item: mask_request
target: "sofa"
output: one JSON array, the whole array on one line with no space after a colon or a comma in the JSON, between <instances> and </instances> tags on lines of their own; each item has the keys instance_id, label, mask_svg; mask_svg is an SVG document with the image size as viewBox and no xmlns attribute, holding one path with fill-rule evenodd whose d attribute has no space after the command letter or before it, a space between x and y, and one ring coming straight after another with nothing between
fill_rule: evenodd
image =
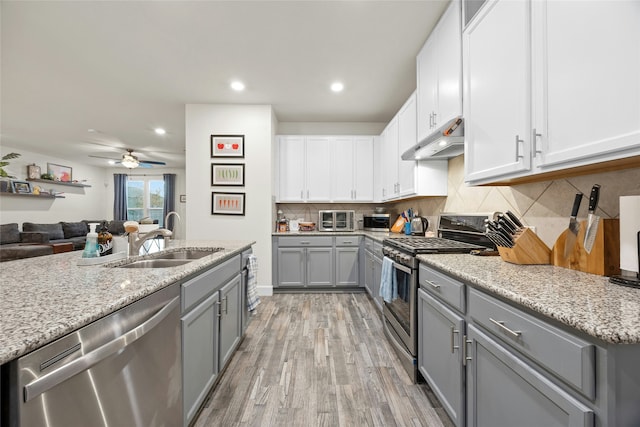
<instances>
[{"instance_id":1,"label":"sofa","mask_svg":"<svg viewBox=\"0 0 640 427\"><path fill-rule=\"evenodd\" d=\"M21 232L17 223L0 225L0 261L6 261L52 254L72 250L83 250L90 223L107 224L108 231L113 235L119 235L124 234L124 221L90 220L83 220L76 222L61 222L49 224L23 222ZM99 225L96 231L100 231Z\"/></svg>"}]
</instances>

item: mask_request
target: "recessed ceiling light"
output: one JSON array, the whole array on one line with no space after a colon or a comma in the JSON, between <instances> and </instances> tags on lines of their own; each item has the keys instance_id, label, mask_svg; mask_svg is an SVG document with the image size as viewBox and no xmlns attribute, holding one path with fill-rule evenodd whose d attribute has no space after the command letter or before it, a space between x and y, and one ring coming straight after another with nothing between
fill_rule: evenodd
<instances>
[{"instance_id":1,"label":"recessed ceiling light","mask_svg":"<svg viewBox=\"0 0 640 427\"><path fill-rule=\"evenodd\" d=\"M156 134L161 135L162 135L166 134L166 130L162 128L155 128L154 130Z\"/></svg>"},{"instance_id":2,"label":"recessed ceiling light","mask_svg":"<svg viewBox=\"0 0 640 427\"><path fill-rule=\"evenodd\" d=\"M245 85L241 82L239 81L235 81L231 83L231 88L236 91L241 91L245 89Z\"/></svg>"},{"instance_id":3,"label":"recessed ceiling light","mask_svg":"<svg viewBox=\"0 0 640 427\"><path fill-rule=\"evenodd\" d=\"M331 84L331 90L334 92L340 92L344 89L344 85L340 82L335 82Z\"/></svg>"}]
</instances>

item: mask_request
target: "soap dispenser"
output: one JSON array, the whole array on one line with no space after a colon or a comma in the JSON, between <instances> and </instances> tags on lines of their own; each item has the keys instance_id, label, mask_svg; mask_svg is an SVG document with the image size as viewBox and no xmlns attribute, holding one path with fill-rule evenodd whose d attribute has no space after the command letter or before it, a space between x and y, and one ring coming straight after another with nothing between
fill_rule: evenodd
<instances>
[{"instance_id":1,"label":"soap dispenser","mask_svg":"<svg viewBox=\"0 0 640 427\"><path fill-rule=\"evenodd\" d=\"M112 234L107 229L106 221L102 223L101 230L97 236L98 248L99 256L104 256L113 254L113 245Z\"/></svg>"},{"instance_id":2,"label":"soap dispenser","mask_svg":"<svg viewBox=\"0 0 640 427\"><path fill-rule=\"evenodd\" d=\"M88 234L87 233L85 247L82 254L82 258L93 258L99 256L98 247L98 240L97 242L98 235L96 229L97 223L89 223L90 231Z\"/></svg>"}]
</instances>

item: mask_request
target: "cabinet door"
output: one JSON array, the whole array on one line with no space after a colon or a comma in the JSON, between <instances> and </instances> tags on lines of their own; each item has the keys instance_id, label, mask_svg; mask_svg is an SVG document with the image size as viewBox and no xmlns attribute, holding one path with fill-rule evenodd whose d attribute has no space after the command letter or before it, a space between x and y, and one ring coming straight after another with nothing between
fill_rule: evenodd
<instances>
[{"instance_id":1,"label":"cabinet door","mask_svg":"<svg viewBox=\"0 0 640 427\"><path fill-rule=\"evenodd\" d=\"M364 277L364 285L367 292L373 299L375 295L373 292L373 284L374 266L373 255L369 252L365 250L364 262L365 260Z\"/></svg>"},{"instance_id":2,"label":"cabinet door","mask_svg":"<svg viewBox=\"0 0 640 427\"><path fill-rule=\"evenodd\" d=\"M182 334L183 381L183 413L184 427L189 424L197 412L218 374L218 308L219 294L215 293L181 318Z\"/></svg>"},{"instance_id":3,"label":"cabinet door","mask_svg":"<svg viewBox=\"0 0 640 427\"><path fill-rule=\"evenodd\" d=\"M418 54L416 59L417 69L417 136L418 140L422 140L431 134L434 129L434 124L433 120L434 114L437 110L438 86L438 67L439 63L436 50L436 31L435 29Z\"/></svg>"},{"instance_id":4,"label":"cabinet door","mask_svg":"<svg viewBox=\"0 0 640 427\"><path fill-rule=\"evenodd\" d=\"M416 190L415 176L416 165L416 161L408 161L402 160L400 156L407 150L415 145L417 141L416 136L417 129L416 126L416 95L414 92L400 110L398 114L398 155L396 159L398 163L398 182L397 195L401 197L409 195L415 194Z\"/></svg>"},{"instance_id":5,"label":"cabinet door","mask_svg":"<svg viewBox=\"0 0 640 427\"><path fill-rule=\"evenodd\" d=\"M306 264L305 248L279 248L277 252L278 258L277 264L278 272L278 286L305 286Z\"/></svg>"},{"instance_id":6,"label":"cabinet door","mask_svg":"<svg viewBox=\"0 0 640 427\"><path fill-rule=\"evenodd\" d=\"M359 247L337 247L335 251L335 259L336 281L336 286L359 286L359 264L358 260L359 256Z\"/></svg>"},{"instance_id":7,"label":"cabinet door","mask_svg":"<svg viewBox=\"0 0 640 427\"><path fill-rule=\"evenodd\" d=\"M330 248L306 248L306 261L307 279L306 284L311 287L316 286L332 286L334 282L334 250L331 246Z\"/></svg>"},{"instance_id":8,"label":"cabinet door","mask_svg":"<svg viewBox=\"0 0 640 427\"><path fill-rule=\"evenodd\" d=\"M353 138L349 137L342 137L338 138L332 138L331 142L332 162L331 160L332 170L331 176L332 182L332 200L337 202L340 201L352 201L354 197L354 151Z\"/></svg>"},{"instance_id":9,"label":"cabinet door","mask_svg":"<svg viewBox=\"0 0 640 427\"><path fill-rule=\"evenodd\" d=\"M461 350L464 331L464 319L429 295L423 289L418 290L418 328L419 332L418 341L418 367L421 373L438 398L456 426L460 427L465 425L465 408L464 371Z\"/></svg>"},{"instance_id":10,"label":"cabinet door","mask_svg":"<svg viewBox=\"0 0 640 427\"><path fill-rule=\"evenodd\" d=\"M241 339L242 333L241 304L241 277L239 274L220 289L220 306L219 310L220 314L219 361L219 370L223 369L234 352Z\"/></svg>"},{"instance_id":11,"label":"cabinet door","mask_svg":"<svg viewBox=\"0 0 640 427\"><path fill-rule=\"evenodd\" d=\"M635 148L636 155L640 150L640 6L637 1L585 2L576 7L571 2L553 1L532 1L533 23L533 51L535 105L534 112L534 126L539 134L536 157L537 165L543 166L580 162L594 163L601 156L625 157L631 154L620 153L626 149Z\"/></svg>"},{"instance_id":12,"label":"cabinet door","mask_svg":"<svg viewBox=\"0 0 640 427\"><path fill-rule=\"evenodd\" d=\"M330 151L330 141L328 137L306 137L306 201L331 201L331 169L329 165L331 160ZM301 163L300 159L297 160Z\"/></svg>"},{"instance_id":13,"label":"cabinet door","mask_svg":"<svg viewBox=\"0 0 640 427\"><path fill-rule=\"evenodd\" d=\"M354 177L354 200L359 202L374 201L374 137L366 136L368 137L355 137L353 141L354 147L354 166L355 170Z\"/></svg>"},{"instance_id":14,"label":"cabinet door","mask_svg":"<svg viewBox=\"0 0 640 427\"><path fill-rule=\"evenodd\" d=\"M374 257L374 267L373 284L372 291L374 296L374 300L381 312L383 308L383 302L382 298L379 294L380 287L381 281L382 263L382 259L378 257Z\"/></svg>"},{"instance_id":15,"label":"cabinet door","mask_svg":"<svg viewBox=\"0 0 640 427\"><path fill-rule=\"evenodd\" d=\"M436 61L438 68L438 93L437 114L434 121L436 128L442 126L448 121L462 114L462 51L461 28L461 5L459 0L453 0L443 15L437 27L438 56Z\"/></svg>"},{"instance_id":16,"label":"cabinet door","mask_svg":"<svg viewBox=\"0 0 640 427\"><path fill-rule=\"evenodd\" d=\"M300 201L305 200L305 167L304 163L305 155L305 145L303 137L280 137L279 142L279 201Z\"/></svg>"},{"instance_id":17,"label":"cabinet door","mask_svg":"<svg viewBox=\"0 0 640 427\"><path fill-rule=\"evenodd\" d=\"M484 6L463 34L463 65L465 132L465 180L469 182L495 177L531 169L530 141L530 23L529 1L496 0Z\"/></svg>"},{"instance_id":18,"label":"cabinet door","mask_svg":"<svg viewBox=\"0 0 640 427\"><path fill-rule=\"evenodd\" d=\"M505 348L473 326L468 325L469 359L467 366L467 410L468 424L479 427L511 426L528 427L556 427L586 427L594 425L594 414L590 409L562 390L552 382Z\"/></svg>"},{"instance_id":19,"label":"cabinet door","mask_svg":"<svg viewBox=\"0 0 640 427\"><path fill-rule=\"evenodd\" d=\"M398 149L398 116L396 115L388 124L383 133L382 167L383 185L383 200L388 200L396 197L399 158Z\"/></svg>"}]
</instances>

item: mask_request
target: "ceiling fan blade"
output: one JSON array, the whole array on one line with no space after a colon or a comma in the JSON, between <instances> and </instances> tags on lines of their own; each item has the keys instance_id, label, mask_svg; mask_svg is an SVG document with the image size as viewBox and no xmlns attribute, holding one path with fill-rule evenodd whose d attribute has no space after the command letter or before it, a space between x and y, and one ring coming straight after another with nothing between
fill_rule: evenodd
<instances>
[{"instance_id":1,"label":"ceiling fan blade","mask_svg":"<svg viewBox=\"0 0 640 427\"><path fill-rule=\"evenodd\" d=\"M143 160L139 159L140 164L141 163L144 163L152 165L166 165L166 163L161 161L157 161Z\"/></svg>"},{"instance_id":2,"label":"ceiling fan blade","mask_svg":"<svg viewBox=\"0 0 640 427\"><path fill-rule=\"evenodd\" d=\"M121 159L115 159L111 157L107 157L92 155L88 155L88 157L103 159L118 161Z\"/></svg>"}]
</instances>

